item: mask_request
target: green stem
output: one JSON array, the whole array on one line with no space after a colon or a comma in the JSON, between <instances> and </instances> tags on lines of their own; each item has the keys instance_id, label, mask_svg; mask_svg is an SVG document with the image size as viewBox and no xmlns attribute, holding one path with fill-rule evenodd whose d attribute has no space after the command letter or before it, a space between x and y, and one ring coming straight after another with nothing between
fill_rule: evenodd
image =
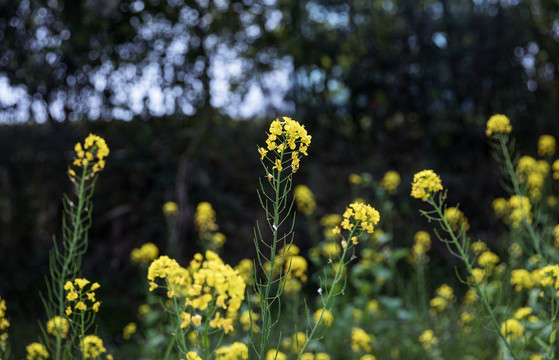
<instances>
[{"instance_id":1,"label":"green stem","mask_svg":"<svg viewBox=\"0 0 559 360\"><path fill-rule=\"evenodd\" d=\"M325 300L323 302L323 307L319 317L312 329L308 337L306 342L302 348L298 355L297 360L299 360L306 349L308 345L313 338L321 322L325 312L332 310L334 297L340 293L334 291L337 285L341 280L347 266L346 260L346 256L348 252L353 246L350 239L354 236L354 232L357 227L356 225L351 231L348 237L348 244L343 250L341 258L333 279L331 287L329 290Z\"/></svg>"},{"instance_id":2,"label":"green stem","mask_svg":"<svg viewBox=\"0 0 559 360\"><path fill-rule=\"evenodd\" d=\"M506 145L506 135L500 133L498 136L500 147L504 157L506 170L507 174L511 181L513 186L514 193L522 199L524 195L520 188L520 187L508 149ZM533 245L535 250L539 257L541 263L544 265L547 263L543 255L541 248L541 242L540 237L536 233L532 224L527 221L529 220L524 218L522 221L528 231L530 236L534 243ZM523 209L523 203L520 199L519 203L520 205L520 210L523 215L525 213L525 209Z\"/></svg>"},{"instance_id":3,"label":"green stem","mask_svg":"<svg viewBox=\"0 0 559 360\"><path fill-rule=\"evenodd\" d=\"M87 164L83 168L80 180L80 184L78 188L78 203L75 215L71 215L71 219L73 227L73 232L71 241L69 245L67 256L65 257L58 281L58 298L59 302L58 307L58 316L64 317L64 287L69 270L70 265L74 259L79 235L82 225L81 215L84 207L85 201L84 191L87 172ZM61 360L62 352L62 341L61 336L57 336L56 339L55 360ZM64 238L63 242L67 240Z\"/></svg>"},{"instance_id":4,"label":"green stem","mask_svg":"<svg viewBox=\"0 0 559 360\"><path fill-rule=\"evenodd\" d=\"M468 274L470 275L473 280L473 285L481 299L485 309L489 315L490 321L501 339L515 360L519 360L520 359L514 351L504 335L500 332L500 326L492 309L486 294L482 289L480 284L477 279L473 274L473 268L464 249L454 233L454 232L442 212L442 208L434 200L432 194L427 200L428 203L434 207L438 215L444 231L445 231L450 235L452 242L456 247L461 258L466 266Z\"/></svg>"}]
</instances>

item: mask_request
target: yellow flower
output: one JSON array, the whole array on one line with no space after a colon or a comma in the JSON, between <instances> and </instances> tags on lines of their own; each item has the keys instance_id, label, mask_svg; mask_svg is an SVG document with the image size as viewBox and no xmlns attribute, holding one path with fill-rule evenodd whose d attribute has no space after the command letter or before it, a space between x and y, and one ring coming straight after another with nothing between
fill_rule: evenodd
<instances>
[{"instance_id":1,"label":"yellow flower","mask_svg":"<svg viewBox=\"0 0 559 360\"><path fill-rule=\"evenodd\" d=\"M371 352L372 348L370 344L373 340L373 337L365 332L362 328L353 327L351 334L351 347L354 352L358 352L362 350L366 352Z\"/></svg>"},{"instance_id":2,"label":"yellow flower","mask_svg":"<svg viewBox=\"0 0 559 360\"><path fill-rule=\"evenodd\" d=\"M398 172L394 171L388 171L381 180L380 183L381 187L383 188L391 194L395 194L399 185L400 185L401 181L400 175Z\"/></svg>"},{"instance_id":3,"label":"yellow flower","mask_svg":"<svg viewBox=\"0 0 559 360\"><path fill-rule=\"evenodd\" d=\"M413 179L412 186L411 196L415 198L421 199L425 202L429 197L429 196L439 191L443 190L440 177L435 173L431 170L424 170L415 174Z\"/></svg>"},{"instance_id":4,"label":"yellow flower","mask_svg":"<svg viewBox=\"0 0 559 360\"><path fill-rule=\"evenodd\" d=\"M510 120L504 115L500 114L496 114L491 117L487 122L486 135L489 136L500 133L508 134L513 130L510 124Z\"/></svg>"},{"instance_id":5,"label":"yellow flower","mask_svg":"<svg viewBox=\"0 0 559 360\"><path fill-rule=\"evenodd\" d=\"M212 207L212 205L208 202L202 202L197 205L195 214L195 218L194 220L196 228L199 233L202 233L206 231L217 231L218 227L216 223L216 216L215 212Z\"/></svg>"},{"instance_id":6,"label":"yellow flower","mask_svg":"<svg viewBox=\"0 0 559 360\"><path fill-rule=\"evenodd\" d=\"M305 185L297 185L294 190L294 196L297 207L299 211L306 215L310 215L314 211L316 207L316 203L312 191Z\"/></svg>"},{"instance_id":7,"label":"yellow flower","mask_svg":"<svg viewBox=\"0 0 559 360\"><path fill-rule=\"evenodd\" d=\"M315 324L317 323L322 315L321 324L323 324L327 327L331 327L332 323L333 325L334 318L332 313L326 309L319 309L314 313L313 317Z\"/></svg>"},{"instance_id":8,"label":"yellow flower","mask_svg":"<svg viewBox=\"0 0 559 360\"><path fill-rule=\"evenodd\" d=\"M85 359L96 359L106 352L106 348L104 347L103 342L98 336L94 335L86 335L80 345L82 351Z\"/></svg>"},{"instance_id":9,"label":"yellow flower","mask_svg":"<svg viewBox=\"0 0 559 360\"><path fill-rule=\"evenodd\" d=\"M362 183L362 178L360 175L353 173L349 175L348 179L349 183L353 184L358 185Z\"/></svg>"},{"instance_id":10,"label":"yellow flower","mask_svg":"<svg viewBox=\"0 0 559 360\"><path fill-rule=\"evenodd\" d=\"M347 208L343 215L343 219L341 223L341 227L347 230L351 230L355 226L371 234L374 232L374 226L379 222L380 218L378 211L371 206L358 202L354 202Z\"/></svg>"},{"instance_id":11,"label":"yellow flower","mask_svg":"<svg viewBox=\"0 0 559 360\"><path fill-rule=\"evenodd\" d=\"M250 331L251 327L253 332L258 332L259 328L257 324L256 326L256 321L258 321L260 317L259 314L253 312L248 310L245 310L241 315L239 319L240 324L241 323L244 332Z\"/></svg>"},{"instance_id":12,"label":"yellow flower","mask_svg":"<svg viewBox=\"0 0 559 360\"><path fill-rule=\"evenodd\" d=\"M503 218L508 214L509 210L508 203L506 199L502 198L496 198L492 203L492 207L494 211L496 216L500 218Z\"/></svg>"},{"instance_id":13,"label":"yellow flower","mask_svg":"<svg viewBox=\"0 0 559 360\"><path fill-rule=\"evenodd\" d=\"M69 321L65 318L59 316L55 316L47 322L47 333L55 336L59 336L63 339L66 339L69 329Z\"/></svg>"},{"instance_id":14,"label":"yellow flower","mask_svg":"<svg viewBox=\"0 0 559 360\"><path fill-rule=\"evenodd\" d=\"M552 156L555 154L556 148L556 142L555 138L551 135L543 135L539 137L538 144L538 155L541 156Z\"/></svg>"},{"instance_id":15,"label":"yellow flower","mask_svg":"<svg viewBox=\"0 0 559 360\"><path fill-rule=\"evenodd\" d=\"M433 330L428 329L430 330L426 330L419 336L419 340L426 351L430 350L432 346L437 344L439 340L438 339L434 334Z\"/></svg>"},{"instance_id":16,"label":"yellow flower","mask_svg":"<svg viewBox=\"0 0 559 360\"><path fill-rule=\"evenodd\" d=\"M445 209L444 217L449 224L452 230L455 231L459 230L460 231L464 230L465 231L469 230L469 224L467 219L461 210L455 207L450 207Z\"/></svg>"},{"instance_id":17,"label":"yellow flower","mask_svg":"<svg viewBox=\"0 0 559 360\"><path fill-rule=\"evenodd\" d=\"M73 165L80 167L92 165L92 172L95 173L101 170L105 167L105 159L109 154L109 149L104 139L96 135L91 134L85 139L83 147L80 143L76 143L74 149L76 153L76 158L74 158ZM73 177L69 169L68 173Z\"/></svg>"},{"instance_id":18,"label":"yellow flower","mask_svg":"<svg viewBox=\"0 0 559 360\"><path fill-rule=\"evenodd\" d=\"M126 325L123 329L123 337L125 340L129 340L134 333L136 332L137 328L137 324L134 322L130 322L130 323Z\"/></svg>"},{"instance_id":19,"label":"yellow flower","mask_svg":"<svg viewBox=\"0 0 559 360\"><path fill-rule=\"evenodd\" d=\"M500 330L501 334L506 337L507 341L512 341L510 340L518 339L524 342L524 328L517 319L511 318L502 323Z\"/></svg>"},{"instance_id":20,"label":"yellow flower","mask_svg":"<svg viewBox=\"0 0 559 360\"><path fill-rule=\"evenodd\" d=\"M524 221L531 223L532 219L531 206L530 201L527 197L523 196L513 195L509 200L509 207L511 210L509 216L511 222L513 227L516 228Z\"/></svg>"},{"instance_id":21,"label":"yellow flower","mask_svg":"<svg viewBox=\"0 0 559 360\"><path fill-rule=\"evenodd\" d=\"M26 360L41 360L48 359L49 355L47 350L45 346L39 343L35 342L26 346Z\"/></svg>"},{"instance_id":22,"label":"yellow flower","mask_svg":"<svg viewBox=\"0 0 559 360\"><path fill-rule=\"evenodd\" d=\"M131 251L130 256L132 263L135 264L142 263L140 264L146 265L150 262L158 257L159 253L159 248L154 244L150 242L143 244L140 248L136 248Z\"/></svg>"},{"instance_id":23,"label":"yellow flower","mask_svg":"<svg viewBox=\"0 0 559 360\"><path fill-rule=\"evenodd\" d=\"M374 355L370 354L367 354L362 356L358 359L361 360L376 360L376 357Z\"/></svg>"},{"instance_id":24,"label":"yellow flower","mask_svg":"<svg viewBox=\"0 0 559 360\"><path fill-rule=\"evenodd\" d=\"M511 276L510 283L515 286L515 291L519 292L523 289L531 289L535 286L532 275L526 270L524 269L516 269L511 272Z\"/></svg>"},{"instance_id":25,"label":"yellow flower","mask_svg":"<svg viewBox=\"0 0 559 360\"><path fill-rule=\"evenodd\" d=\"M186 360L202 360L202 358L194 351L189 351L186 355Z\"/></svg>"},{"instance_id":26,"label":"yellow flower","mask_svg":"<svg viewBox=\"0 0 559 360\"><path fill-rule=\"evenodd\" d=\"M165 203L162 208L163 210L164 216L168 217L169 216L177 216L179 212L177 203L176 203L172 201L169 201Z\"/></svg>"},{"instance_id":27,"label":"yellow flower","mask_svg":"<svg viewBox=\"0 0 559 360\"><path fill-rule=\"evenodd\" d=\"M528 307L524 307L517 309L514 313L513 317L518 320L521 320L527 317L532 314L532 308Z\"/></svg>"},{"instance_id":28,"label":"yellow flower","mask_svg":"<svg viewBox=\"0 0 559 360\"><path fill-rule=\"evenodd\" d=\"M200 326L201 324L202 316L198 314L197 314L191 317L191 319L192 323L197 326Z\"/></svg>"},{"instance_id":29,"label":"yellow flower","mask_svg":"<svg viewBox=\"0 0 559 360\"><path fill-rule=\"evenodd\" d=\"M80 310L83 311L87 309L87 306L81 301L80 301L76 304L75 308L76 310Z\"/></svg>"},{"instance_id":30,"label":"yellow flower","mask_svg":"<svg viewBox=\"0 0 559 360\"><path fill-rule=\"evenodd\" d=\"M284 153L291 154L291 166L293 174L298 170L300 158L298 154L308 155L307 150L311 141L311 137L302 125L288 117L283 117L281 122L279 119L274 120L270 125L266 142L267 148L265 149L260 146L258 150L261 156L261 160L264 160L268 151L275 151L282 159ZM274 160L270 159L275 165L274 169L282 170L281 160L278 158Z\"/></svg>"},{"instance_id":31,"label":"yellow flower","mask_svg":"<svg viewBox=\"0 0 559 360\"><path fill-rule=\"evenodd\" d=\"M274 349L270 349L266 354L266 356L265 360L287 360L287 356L283 353Z\"/></svg>"}]
</instances>

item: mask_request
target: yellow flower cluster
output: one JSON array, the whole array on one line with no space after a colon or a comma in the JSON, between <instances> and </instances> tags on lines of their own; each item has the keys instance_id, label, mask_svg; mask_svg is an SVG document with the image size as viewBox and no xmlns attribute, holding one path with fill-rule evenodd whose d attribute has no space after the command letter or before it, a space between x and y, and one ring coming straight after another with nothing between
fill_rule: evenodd
<instances>
[{"instance_id":1,"label":"yellow flower cluster","mask_svg":"<svg viewBox=\"0 0 559 360\"><path fill-rule=\"evenodd\" d=\"M381 180L380 183L381 187L391 194L395 194L397 191L397 189L401 182L401 179L400 174L396 171L388 171Z\"/></svg>"},{"instance_id":2,"label":"yellow flower cluster","mask_svg":"<svg viewBox=\"0 0 559 360\"><path fill-rule=\"evenodd\" d=\"M525 339L524 334L524 328L518 320L511 318L502 323L500 329L501 334L506 337L507 341L518 339L522 341Z\"/></svg>"},{"instance_id":3,"label":"yellow flower cluster","mask_svg":"<svg viewBox=\"0 0 559 360\"><path fill-rule=\"evenodd\" d=\"M500 262L500 260L499 256L492 252L488 250L483 252L479 256L477 260L478 265L483 268L488 270L487 271L489 277L490 276L498 263Z\"/></svg>"},{"instance_id":4,"label":"yellow flower cluster","mask_svg":"<svg viewBox=\"0 0 559 360\"><path fill-rule=\"evenodd\" d=\"M492 204L493 209L496 215L503 220L504 223L511 223L514 228L518 228L524 220L531 224L532 219L531 206L529 198L524 196L513 195L507 200L503 198L495 199Z\"/></svg>"},{"instance_id":5,"label":"yellow flower cluster","mask_svg":"<svg viewBox=\"0 0 559 360\"><path fill-rule=\"evenodd\" d=\"M197 205L195 215L194 221L197 231L201 233L208 231L217 231L218 227L216 223L216 214L209 202L202 202Z\"/></svg>"},{"instance_id":6,"label":"yellow flower cluster","mask_svg":"<svg viewBox=\"0 0 559 360\"><path fill-rule=\"evenodd\" d=\"M139 264L146 265L150 262L158 257L159 253L159 248L154 244L150 242L144 244L139 248L135 248L131 251L130 256L132 264Z\"/></svg>"},{"instance_id":7,"label":"yellow flower cluster","mask_svg":"<svg viewBox=\"0 0 559 360\"><path fill-rule=\"evenodd\" d=\"M434 315L443 311L446 307L449 302L455 299L454 295L453 290L449 285L443 283L436 291L437 296L430 300L430 305L431 309L429 314Z\"/></svg>"},{"instance_id":8,"label":"yellow flower cluster","mask_svg":"<svg viewBox=\"0 0 559 360\"><path fill-rule=\"evenodd\" d=\"M559 159L557 160L555 160L552 165L552 169L553 173L552 176L554 180L559 180Z\"/></svg>"},{"instance_id":9,"label":"yellow flower cluster","mask_svg":"<svg viewBox=\"0 0 559 360\"><path fill-rule=\"evenodd\" d=\"M215 355L215 360L243 360L248 359L248 347L243 343L239 342L235 342L228 346L222 346L216 350Z\"/></svg>"},{"instance_id":10,"label":"yellow flower cluster","mask_svg":"<svg viewBox=\"0 0 559 360\"><path fill-rule=\"evenodd\" d=\"M414 244L411 249L411 253L409 259L408 259L410 263L416 263L424 260L426 255L427 251L429 251L431 246L431 239L430 234L424 231L418 231L414 236Z\"/></svg>"},{"instance_id":11,"label":"yellow flower cluster","mask_svg":"<svg viewBox=\"0 0 559 360\"><path fill-rule=\"evenodd\" d=\"M242 259L234 268L237 272L243 279L246 285L252 285L253 283L253 261L249 259Z\"/></svg>"},{"instance_id":12,"label":"yellow flower cluster","mask_svg":"<svg viewBox=\"0 0 559 360\"><path fill-rule=\"evenodd\" d=\"M311 215L316 208L316 204L314 196L311 190L305 185L297 185L294 190L294 196L297 207L297 209L305 215Z\"/></svg>"},{"instance_id":13,"label":"yellow flower cluster","mask_svg":"<svg viewBox=\"0 0 559 360\"><path fill-rule=\"evenodd\" d=\"M275 349L271 349L267 351L266 355L265 360L287 360L287 356L283 353Z\"/></svg>"},{"instance_id":14,"label":"yellow flower cluster","mask_svg":"<svg viewBox=\"0 0 559 360\"><path fill-rule=\"evenodd\" d=\"M253 332L259 332L260 330L259 326L255 323L261 318L259 314L252 312L254 311L245 310L241 315L239 318L239 323L242 325L243 331L247 332L250 331L251 327Z\"/></svg>"},{"instance_id":15,"label":"yellow flower cluster","mask_svg":"<svg viewBox=\"0 0 559 360\"><path fill-rule=\"evenodd\" d=\"M363 180L361 176L357 174L353 173L348 176L348 180L350 184L358 185L362 183Z\"/></svg>"},{"instance_id":16,"label":"yellow flower cluster","mask_svg":"<svg viewBox=\"0 0 559 360\"><path fill-rule=\"evenodd\" d=\"M491 136L494 134L500 134L498 133L508 134L513 130L510 124L510 120L504 115L500 114L496 114L491 116L486 125L486 135Z\"/></svg>"},{"instance_id":17,"label":"yellow flower cluster","mask_svg":"<svg viewBox=\"0 0 559 360\"><path fill-rule=\"evenodd\" d=\"M85 359L98 359L102 354L106 353L106 348L105 348L102 340L98 336L94 335L86 335L80 345L82 351Z\"/></svg>"},{"instance_id":18,"label":"yellow flower cluster","mask_svg":"<svg viewBox=\"0 0 559 360\"><path fill-rule=\"evenodd\" d=\"M150 282L150 290L157 289L156 278L167 279L167 294L169 298L180 297L185 299L185 310L181 315L183 322L181 327L186 328L192 323L199 326L203 317L196 312L206 310L210 305L216 307L215 316L208 324L214 328L223 329L226 334L234 330L233 321L244 299L245 283L242 277L232 268L223 262L217 254L208 250L204 258L200 253L196 254L187 269L183 268L173 259L163 256L153 261L149 268L147 277ZM224 310L225 317L221 317L222 313L218 309Z\"/></svg>"},{"instance_id":19,"label":"yellow flower cluster","mask_svg":"<svg viewBox=\"0 0 559 360\"><path fill-rule=\"evenodd\" d=\"M177 216L179 212L177 203L176 203L172 201L165 202L162 208L165 217L173 216Z\"/></svg>"},{"instance_id":20,"label":"yellow flower cluster","mask_svg":"<svg viewBox=\"0 0 559 360\"><path fill-rule=\"evenodd\" d=\"M291 166L293 174L298 170L300 162L300 154L307 156L307 150L312 138L307 132L303 125L288 117L283 117L283 122L276 118L270 125L266 142L267 148L260 147L258 150L262 160L266 157L269 151L275 151L280 157L270 161L274 163L273 169L277 169L280 173L283 168L284 163L283 158L283 154L291 154Z\"/></svg>"},{"instance_id":21,"label":"yellow flower cluster","mask_svg":"<svg viewBox=\"0 0 559 360\"><path fill-rule=\"evenodd\" d=\"M366 352L371 352L372 350L371 344L374 340L374 336L367 334L362 328L353 327L351 333L351 347L354 352L358 352L362 350Z\"/></svg>"},{"instance_id":22,"label":"yellow flower cluster","mask_svg":"<svg viewBox=\"0 0 559 360\"><path fill-rule=\"evenodd\" d=\"M432 347L432 346L437 344L439 340L438 339L434 334L433 330L428 330L424 331L419 337L419 340L426 351L429 351Z\"/></svg>"},{"instance_id":23,"label":"yellow flower cluster","mask_svg":"<svg viewBox=\"0 0 559 360\"><path fill-rule=\"evenodd\" d=\"M356 229L365 231L371 234L374 232L374 226L379 222L380 218L379 212L371 206L360 202L354 202L347 207L343 215L343 219L340 225L342 229L351 230ZM357 243L357 239L352 239L353 244Z\"/></svg>"},{"instance_id":24,"label":"yellow flower cluster","mask_svg":"<svg viewBox=\"0 0 559 360\"><path fill-rule=\"evenodd\" d=\"M518 309L514 312L513 317L518 320L522 320L526 318L531 322L535 322L538 320L537 316L533 315L532 314L533 310L529 307L523 307Z\"/></svg>"},{"instance_id":25,"label":"yellow flower cluster","mask_svg":"<svg viewBox=\"0 0 559 360\"><path fill-rule=\"evenodd\" d=\"M412 185L411 196L418 199L425 201L429 198L429 196L439 191L443 190L443 188L440 177L436 173L431 170L424 170L415 174L413 180Z\"/></svg>"},{"instance_id":26,"label":"yellow flower cluster","mask_svg":"<svg viewBox=\"0 0 559 360\"><path fill-rule=\"evenodd\" d=\"M44 360L49 358L49 355L47 349L44 345L40 343L35 342L26 346L26 360Z\"/></svg>"},{"instance_id":27,"label":"yellow flower cluster","mask_svg":"<svg viewBox=\"0 0 559 360\"><path fill-rule=\"evenodd\" d=\"M79 167L84 167L93 164L92 168L93 174L101 170L105 167L105 159L109 154L109 149L104 139L96 135L90 134L85 140L83 146L79 142L75 145L74 149L76 153L76 157L73 162L73 165ZM74 170L70 169L68 172L73 179L76 175Z\"/></svg>"},{"instance_id":28,"label":"yellow flower cluster","mask_svg":"<svg viewBox=\"0 0 559 360\"><path fill-rule=\"evenodd\" d=\"M332 313L326 309L318 309L313 315L314 323L316 324L319 320L322 315L321 324L323 324L327 327L331 327L332 323L333 325L334 318Z\"/></svg>"},{"instance_id":29,"label":"yellow flower cluster","mask_svg":"<svg viewBox=\"0 0 559 360\"><path fill-rule=\"evenodd\" d=\"M189 351L186 355L186 360L202 360L202 358L194 351Z\"/></svg>"},{"instance_id":30,"label":"yellow flower cluster","mask_svg":"<svg viewBox=\"0 0 559 360\"><path fill-rule=\"evenodd\" d=\"M65 318L58 316L56 316L49 320L48 320L46 328L48 334L50 334L56 337L61 336L59 337L66 340L69 330L69 321Z\"/></svg>"},{"instance_id":31,"label":"yellow flower cluster","mask_svg":"<svg viewBox=\"0 0 559 360\"><path fill-rule=\"evenodd\" d=\"M84 278L77 278L72 281L67 281L63 289L67 291L66 299L73 304L75 301L74 310L85 311L90 309L97 313L101 304L95 297L95 291L100 288L100 284L96 282L92 284L86 292L85 287L90 284L90 281ZM73 310L71 306L66 307L66 315L69 316L72 314ZM85 305L88 300L91 304L91 306Z\"/></svg>"},{"instance_id":32,"label":"yellow flower cluster","mask_svg":"<svg viewBox=\"0 0 559 360\"><path fill-rule=\"evenodd\" d=\"M530 197L535 198L539 198L541 190L544 185L545 179L548 175L550 170L550 166L548 162L544 160L537 160L529 156L522 156L519 160L517 165L516 172L520 183L527 183Z\"/></svg>"},{"instance_id":33,"label":"yellow flower cluster","mask_svg":"<svg viewBox=\"0 0 559 360\"><path fill-rule=\"evenodd\" d=\"M134 322L129 322L123 329L123 337L125 340L129 340L132 336L132 335L136 333L137 328L137 324Z\"/></svg>"},{"instance_id":34,"label":"yellow flower cluster","mask_svg":"<svg viewBox=\"0 0 559 360\"><path fill-rule=\"evenodd\" d=\"M5 300L0 297L0 332L5 331L10 327L10 322L7 320L6 315L7 308Z\"/></svg>"},{"instance_id":35,"label":"yellow flower cluster","mask_svg":"<svg viewBox=\"0 0 559 360\"><path fill-rule=\"evenodd\" d=\"M466 231L470 228L468 220L461 210L455 207L450 207L445 209L444 216L453 231Z\"/></svg>"},{"instance_id":36,"label":"yellow flower cluster","mask_svg":"<svg viewBox=\"0 0 559 360\"><path fill-rule=\"evenodd\" d=\"M555 154L556 148L556 138L551 135L543 135L539 137L538 142L538 155L541 156L552 156Z\"/></svg>"}]
</instances>

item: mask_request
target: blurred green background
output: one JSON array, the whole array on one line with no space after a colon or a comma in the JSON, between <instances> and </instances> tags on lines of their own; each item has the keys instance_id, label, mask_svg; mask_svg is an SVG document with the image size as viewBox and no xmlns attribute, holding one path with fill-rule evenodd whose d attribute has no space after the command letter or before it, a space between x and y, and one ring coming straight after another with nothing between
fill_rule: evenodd
<instances>
[{"instance_id":1,"label":"blurred green background","mask_svg":"<svg viewBox=\"0 0 559 360\"><path fill-rule=\"evenodd\" d=\"M310 150L293 181L309 185L318 200L317 214L340 213L351 199L347 177L351 173L369 172L378 181L387 170L399 170L403 181L395 200L400 225L393 230L396 243L411 244L408 234L425 227L408 195L412 174L427 167L439 172L454 204L458 203L470 219L473 234L491 242L493 220L489 217L491 200L503 194L484 132L485 121L495 112L509 115L520 151L534 156L538 135L558 133L559 4L555 1L473 0L407 1L385 0L326 1L268 0L149 0L123 1L9 0L0 2L0 296L7 301L14 347L21 349L44 316L38 292L43 291L52 237L60 234L62 194L71 190L65 171L73 156L73 145L92 132L105 138L111 152L97 185L89 250L84 261L84 275L103 283L100 299L105 303L100 325L116 334L134 317L143 292L138 271L130 265L129 252L149 240L165 251L167 229L161 206L167 201L177 201L181 210L176 226L183 262L197 250L192 222L195 206L208 200L215 208L220 229L227 237L224 259L234 265L252 252L252 227L262 214L256 196L258 177L263 175L256 146L263 143L268 123L278 116L290 116L304 124L313 138ZM305 230L298 229L298 243L305 247ZM442 249L433 256L448 257Z\"/></svg>"}]
</instances>

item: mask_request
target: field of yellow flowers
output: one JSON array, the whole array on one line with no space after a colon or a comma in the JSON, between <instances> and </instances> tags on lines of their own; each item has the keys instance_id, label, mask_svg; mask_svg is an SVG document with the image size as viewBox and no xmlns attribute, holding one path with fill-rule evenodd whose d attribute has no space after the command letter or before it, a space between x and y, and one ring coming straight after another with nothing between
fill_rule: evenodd
<instances>
[{"instance_id":1,"label":"field of yellow flowers","mask_svg":"<svg viewBox=\"0 0 559 360\"><path fill-rule=\"evenodd\" d=\"M136 317L123 325L119 339L108 337L96 320L104 307L99 291L105 285L83 273L84 256L87 252L96 182L102 180L106 162L111 162L110 146L102 137L92 134L74 146L74 158L66 171L74 192L63 196L63 232L55 236L51 249L45 291L36 294L44 304L44 318L38 320L38 338L27 339L26 360L63 359L159 359L163 360L256 359L272 360L385 359L557 359L557 316L559 312L559 229L556 210L558 202L555 180L559 180L559 160L555 160L556 144L554 136L543 134L533 144L538 158L516 153L513 128L506 115L496 114L486 122L486 135L501 175L499 181L508 196L493 199L493 214L499 222L499 239L483 239L470 232L468 216L453 199L435 168L417 171L411 184L402 184L400 174L392 169L377 181L368 174L352 174L347 178L353 200L337 213L317 216L315 196L307 185L293 185L299 169L303 167L313 139L302 124L288 117L274 120L253 155L262 161L261 175L253 181L257 190L254 200L262 207L262 218L254 224L253 241L256 256L229 265L223 258L222 250L227 239L218 226L220 215L207 200L197 204L194 219L199 252L182 264L174 255L177 244L172 232L179 209L173 200L161 205L168 227L168 254L163 253L153 242L131 250L130 260L142 275L143 302L138 308ZM394 228L407 226L398 222L399 203L394 201L395 193L409 193L408 201L424 219L422 228L407 230L411 238L395 241ZM11 348L10 311L0 293L0 360L12 359L20 350ZM432 246L443 246L452 263L434 268L443 274L433 279ZM295 227L305 226L309 238L297 238Z\"/></svg>"}]
</instances>

